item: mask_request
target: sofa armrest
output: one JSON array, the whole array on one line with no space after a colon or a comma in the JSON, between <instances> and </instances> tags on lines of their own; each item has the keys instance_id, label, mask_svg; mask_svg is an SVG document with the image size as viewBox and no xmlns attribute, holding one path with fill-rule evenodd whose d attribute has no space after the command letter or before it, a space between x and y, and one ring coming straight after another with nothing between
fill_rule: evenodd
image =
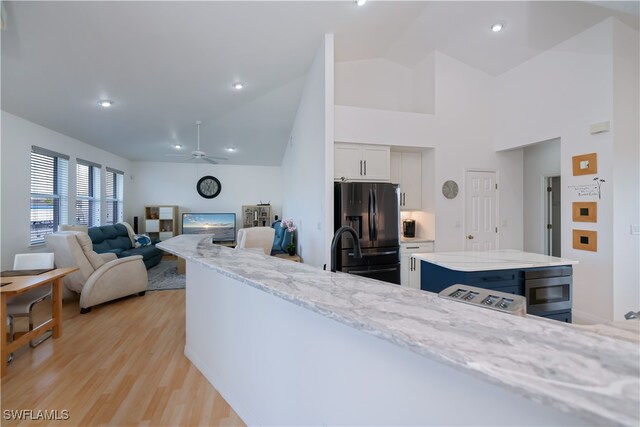
<instances>
[{"instance_id":1,"label":"sofa armrest","mask_svg":"<svg viewBox=\"0 0 640 427\"><path fill-rule=\"evenodd\" d=\"M106 253L102 253L96 254L106 263L117 259L117 255L115 253L107 252Z\"/></svg>"},{"instance_id":2,"label":"sofa armrest","mask_svg":"<svg viewBox=\"0 0 640 427\"><path fill-rule=\"evenodd\" d=\"M91 275L82 288L80 299L80 308L87 308L105 302L147 290L148 284L147 271L142 260L142 256L131 256L110 261L99 268Z\"/></svg>"}]
</instances>

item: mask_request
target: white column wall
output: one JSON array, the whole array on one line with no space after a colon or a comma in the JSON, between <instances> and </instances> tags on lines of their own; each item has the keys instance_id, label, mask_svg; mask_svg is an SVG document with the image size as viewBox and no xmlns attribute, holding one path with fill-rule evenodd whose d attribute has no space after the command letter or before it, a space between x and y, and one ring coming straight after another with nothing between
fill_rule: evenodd
<instances>
[{"instance_id":1,"label":"white column wall","mask_svg":"<svg viewBox=\"0 0 640 427\"><path fill-rule=\"evenodd\" d=\"M297 226L297 250L305 262L320 268L327 262L331 237L333 233L333 189L332 185L333 163L333 35L326 35L308 72L296 117L282 163L283 175L283 217L292 218Z\"/></svg>"},{"instance_id":2,"label":"white column wall","mask_svg":"<svg viewBox=\"0 0 640 427\"><path fill-rule=\"evenodd\" d=\"M620 319L627 311L640 311L640 235L631 233L631 226L640 227L640 127L638 122L640 117L639 104L640 95L639 44L638 32L630 28L618 21L614 21L613 34L613 143L613 201L613 317Z\"/></svg>"}]
</instances>

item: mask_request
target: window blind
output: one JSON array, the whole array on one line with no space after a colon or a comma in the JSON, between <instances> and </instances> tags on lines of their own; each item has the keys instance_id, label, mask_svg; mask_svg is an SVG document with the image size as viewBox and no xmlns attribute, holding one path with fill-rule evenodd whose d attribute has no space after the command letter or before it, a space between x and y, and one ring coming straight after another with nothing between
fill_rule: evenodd
<instances>
[{"instance_id":1,"label":"window blind","mask_svg":"<svg viewBox=\"0 0 640 427\"><path fill-rule=\"evenodd\" d=\"M123 221L123 181L124 173L120 171L107 167L106 170L106 189L105 193L106 201L105 199L106 211L105 220L106 224L114 224Z\"/></svg>"},{"instance_id":2,"label":"window blind","mask_svg":"<svg viewBox=\"0 0 640 427\"><path fill-rule=\"evenodd\" d=\"M90 162L77 159L76 172L76 224L86 225L90 227L100 225L100 165Z\"/></svg>"},{"instance_id":3,"label":"window blind","mask_svg":"<svg viewBox=\"0 0 640 427\"><path fill-rule=\"evenodd\" d=\"M67 222L68 214L68 156L38 147L32 146L30 161L30 245L44 243L45 236L57 230L59 224Z\"/></svg>"}]
</instances>

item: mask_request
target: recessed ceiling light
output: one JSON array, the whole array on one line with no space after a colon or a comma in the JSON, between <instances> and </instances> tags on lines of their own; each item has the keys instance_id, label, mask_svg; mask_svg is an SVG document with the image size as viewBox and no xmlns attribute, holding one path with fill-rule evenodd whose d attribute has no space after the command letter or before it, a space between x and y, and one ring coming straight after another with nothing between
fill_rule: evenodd
<instances>
[{"instance_id":1,"label":"recessed ceiling light","mask_svg":"<svg viewBox=\"0 0 640 427\"><path fill-rule=\"evenodd\" d=\"M358 6L362 6L368 1L366 0L355 0L356 5Z\"/></svg>"},{"instance_id":2,"label":"recessed ceiling light","mask_svg":"<svg viewBox=\"0 0 640 427\"><path fill-rule=\"evenodd\" d=\"M180 144L175 144L173 147L176 149L181 149L184 147Z\"/></svg>"},{"instance_id":3,"label":"recessed ceiling light","mask_svg":"<svg viewBox=\"0 0 640 427\"><path fill-rule=\"evenodd\" d=\"M226 151L231 152L236 152L237 150L237 148L233 147L229 147L225 148Z\"/></svg>"},{"instance_id":4,"label":"recessed ceiling light","mask_svg":"<svg viewBox=\"0 0 640 427\"><path fill-rule=\"evenodd\" d=\"M491 30L494 32L499 32L504 29L505 25L506 24L500 23L499 22L491 25Z\"/></svg>"},{"instance_id":5,"label":"recessed ceiling light","mask_svg":"<svg viewBox=\"0 0 640 427\"><path fill-rule=\"evenodd\" d=\"M237 90L240 90L244 88L244 84L241 82L237 82L233 83L232 87Z\"/></svg>"},{"instance_id":6,"label":"recessed ceiling light","mask_svg":"<svg viewBox=\"0 0 640 427\"><path fill-rule=\"evenodd\" d=\"M99 106L107 108L112 106L114 103L114 101L105 99L101 99L103 100L99 100L98 103Z\"/></svg>"}]
</instances>

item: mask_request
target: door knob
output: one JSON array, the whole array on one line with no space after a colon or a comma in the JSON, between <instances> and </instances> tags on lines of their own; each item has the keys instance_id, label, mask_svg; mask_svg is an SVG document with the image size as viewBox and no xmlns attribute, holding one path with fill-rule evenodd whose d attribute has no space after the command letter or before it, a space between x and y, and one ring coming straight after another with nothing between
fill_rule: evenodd
<instances>
[{"instance_id":1,"label":"door knob","mask_svg":"<svg viewBox=\"0 0 640 427\"><path fill-rule=\"evenodd\" d=\"M469 235L468 234L467 239L472 240L470 239L474 239L474 236L473 235Z\"/></svg>"}]
</instances>

